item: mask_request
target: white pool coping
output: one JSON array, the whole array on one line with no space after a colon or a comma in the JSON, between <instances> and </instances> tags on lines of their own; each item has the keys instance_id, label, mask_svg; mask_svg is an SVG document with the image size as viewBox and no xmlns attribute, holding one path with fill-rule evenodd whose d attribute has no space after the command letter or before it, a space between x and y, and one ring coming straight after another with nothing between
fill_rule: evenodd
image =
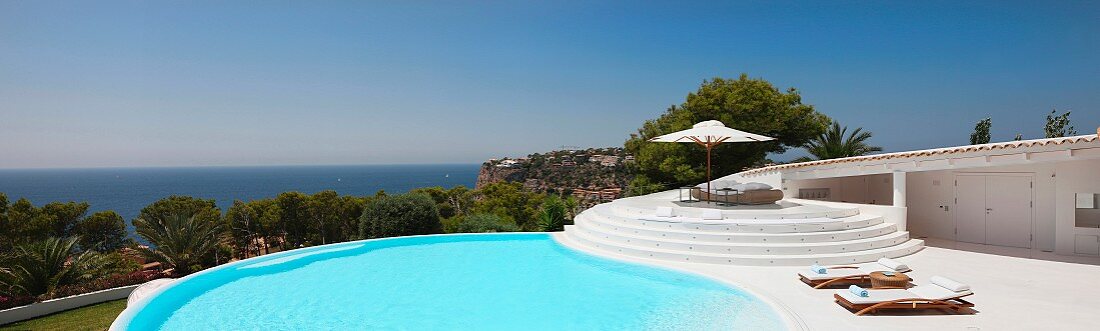
<instances>
[{"instance_id":1,"label":"white pool coping","mask_svg":"<svg viewBox=\"0 0 1100 331\"><path fill-rule=\"evenodd\" d=\"M592 251L558 234L560 243L578 250L605 257L662 267L698 274L740 287L772 302L777 309L792 314L792 329L819 330L1056 330L1096 330L1094 318L1100 310L1100 266L1084 263L1071 263L982 253L928 246L920 252L897 259L914 269L908 274L915 284L928 284L930 276L945 276L971 285L974 293L966 299L975 304L975 314L949 314L935 309L914 313L898 312L864 316L858 316L837 304L832 297L834 290L812 288L798 280L797 273L809 266L784 267L732 266L712 264L676 262L632 257L612 252Z\"/></svg>"},{"instance_id":2,"label":"white pool coping","mask_svg":"<svg viewBox=\"0 0 1100 331\"><path fill-rule=\"evenodd\" d=\"M786 327L790 330L811 330L808 326L803 322L791 307L787 306L784 302L773 297L766 290L726 277L717 277L711 273L705 273L691 267L693 264L662 261L637 258L630 256L601 251L593 251L573 241L563 232L552 233L552 237L561 245L576 251L609 259L673 270L679 272L687 273L707 278L738 289L751 294L770 306L783 320Z\"/></svg>"}]
</instances>

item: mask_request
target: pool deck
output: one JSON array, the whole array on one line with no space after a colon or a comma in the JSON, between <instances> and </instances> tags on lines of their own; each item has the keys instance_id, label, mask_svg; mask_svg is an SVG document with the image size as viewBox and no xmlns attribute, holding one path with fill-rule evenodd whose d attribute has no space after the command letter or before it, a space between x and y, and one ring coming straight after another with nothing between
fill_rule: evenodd
<instances>
[{"instance_id":1,"label":"pool deck","mask_svg":"<svg viewBox=\"0 0 1100 331\"><path fill-rule=\"evenodd\" d=\"M757 267L675 262L640 258L609 252L593 252L574 242L559 232L554 237L564 245L593 254L610 258L692 272L737 285L757 294L793 315L792 328L813 330L1096 330L1095 318L1100 308L1100 259L1063 257L1034 250L973 246L932 240L930 245L921 251L898 259L913 269L909 274L915 285L927 284L931 276L940 275L971 285L974 294L966 299L975 304L975 314L955 315L936 310L929 310L919 314L896 312L888 312L877 315L857 316L834 302L832 289L814 289L799 281L796 273L808 267ZM1062 262L1052 260L1073 260Z\"/></svg>"}]
</instances>

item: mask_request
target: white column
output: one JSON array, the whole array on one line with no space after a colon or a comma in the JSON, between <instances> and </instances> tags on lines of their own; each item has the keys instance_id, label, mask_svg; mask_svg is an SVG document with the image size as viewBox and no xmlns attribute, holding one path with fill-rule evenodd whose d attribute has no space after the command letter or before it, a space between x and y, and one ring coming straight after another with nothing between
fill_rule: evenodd
<instances>
[{"instance_id":1,"label":"white column","mask_svg":"<svg viewBox=\"0 0 1100 331\"><path fill-rule=\"evenodd\" d=\"M893 172L893 200L892 204L896 207L906 207L906 172Z\"/></svg>"}]
</instances>

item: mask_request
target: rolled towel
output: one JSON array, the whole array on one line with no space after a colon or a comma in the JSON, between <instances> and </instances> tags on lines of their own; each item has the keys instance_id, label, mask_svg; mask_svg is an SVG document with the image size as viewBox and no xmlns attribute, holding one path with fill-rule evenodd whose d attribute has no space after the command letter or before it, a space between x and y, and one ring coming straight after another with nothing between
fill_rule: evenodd
<instances>
[{"instance_id":1,"label":"rolled towel","mask_svg":"<svg viewBox=\"0 0 1100 331\"><path fill-rule=\"evenodd\" d=\"M887 258L881 258L876 262L887 268L900 272L904 272L910 270L908 266L895 260Z\"/></svg>"},{"instance_id":2,"label":"rolled towel","mask_svg":"<svg viewBox=\"0 0 1100 331\"><path fill-rule=\"evenodd\" d=\"M933 276L929 279L931 283L942 287L955 292L962 292L970 289L970 286L966 284L958 282L948 278L939 276Z\"/></svg>"},{"instance_id":3,"label":"rolled towel","mask_svg":"<svg viewBox=\"0 0 1100 331\"><path fill-rule=\"evenodd\" d=\"M810 270L815 273L820 274L825 274L826 272L826 268L816 264L814 264L810 266Z\"/></svg>"},{"instance_id":4,"label":"rolled towel","mask_svg":"<svg viewBox=\"0 0 1100 331\"><path fill-rule=\"evenodd\" d=\"M869 297L869 293L867 290L860 287L856 285L852 285L849 287L849 291L856 295L860 297Z\"/></svg>"}]
</instances>

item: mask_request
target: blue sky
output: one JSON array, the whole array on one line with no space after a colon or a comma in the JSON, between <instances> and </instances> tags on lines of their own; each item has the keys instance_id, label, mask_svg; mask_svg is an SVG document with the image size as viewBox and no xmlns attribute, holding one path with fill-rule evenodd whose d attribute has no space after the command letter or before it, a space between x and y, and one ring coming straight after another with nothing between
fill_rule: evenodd
<instances>
[{"instance_id":1,"label":"blue sky","mask_svg":"<svg viewBox=\"0 0 1100 331\"><path fill-rule=\"evenodd\" d=\"M735 77L743 73L802 91L803 101L849 126L860 126L875 133L873 142L894 151L966 144L975 120L993 116L993 140L1009 140L1018 132L1031 139L1041 136L1044 117L1052 108L1074 111L1071 118L1081 134L1096 131L1100 117L1100 5L1081 2L889 2L820 5L816 2L663 3L609 2L363 2L341 1L281 2L94 2L2 1L0 13L0 168L50 167L417 163L463 163L550 150L562 145L618 146L647 119L654 118L710 77Z\"/></svg>"}]
</instances>

